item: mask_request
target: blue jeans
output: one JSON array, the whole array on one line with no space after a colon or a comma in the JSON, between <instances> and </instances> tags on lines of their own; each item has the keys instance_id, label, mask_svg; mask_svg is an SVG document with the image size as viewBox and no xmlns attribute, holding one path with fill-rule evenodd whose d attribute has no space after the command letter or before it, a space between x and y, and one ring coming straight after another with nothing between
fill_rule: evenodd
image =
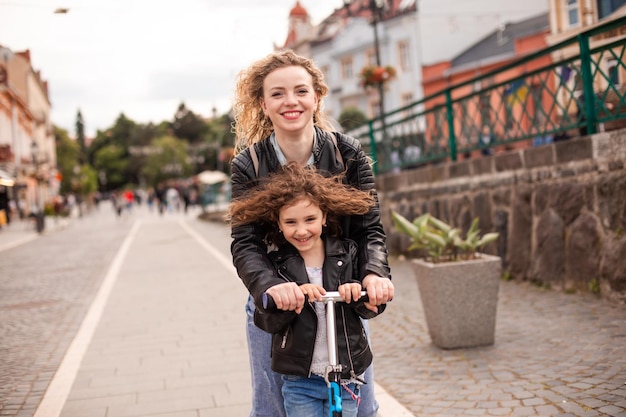
<instances>
[{"instance_id":1,"label":"blue jeans","mask_svg":"<svg viewBox=\"0 0 626 417\"><path fill-rule=\"evenodd\" d=\"M282 376L283 385L282 390L287 417L323 417L331 415L329 409L330 405L328 397L328 388L324 378L317 375L312 375L309 378L289 375ZM353 398L351 394L341 386L342 402L342 417L357 417L357 410L358 404L356 398ZM355 391L355 384L348 384L348 388L354 393L358 395L358 391Z\"/></svg>"},{"instance_id":2,"label":"blue jeans","mask_svg":"<svg viewBox=\"0 0 626 417\"><path fill-rule=\"evenodd\" d=\"M247 337L251 369L252 389L252 409L249 417L286 417L282 393L282 384L281 375L271 370L271 335L255 326L253 320L253 314L255 307L253 299L249 297L246 307L247 319ZM373 364L365 371L364 378L366 384L362 385L360 390L361 400L358 410L358 417L376 417L379 406L374 395L374 381ZM365 331L369 331L368 322L364 320Z\"/></svg>"}]
</instances>

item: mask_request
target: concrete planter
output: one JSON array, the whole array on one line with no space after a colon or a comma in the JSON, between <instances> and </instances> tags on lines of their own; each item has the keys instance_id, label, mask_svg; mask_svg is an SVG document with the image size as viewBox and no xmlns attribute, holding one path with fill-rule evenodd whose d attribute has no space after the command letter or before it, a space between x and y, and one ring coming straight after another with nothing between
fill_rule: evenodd
<instances>
[{"instance_id":1,"label":"concrete planter","mask_svg":"<svg viewBox=\"0 0 626 417\"><path fill-rule=\"evenodd\" d=\"M443 349L463 348L492 345L495 339L495 329L499 284L501 269L501 259L496 256L481 254L478 259L465 261L439 263L435 264L419 259L411 260L417 280L419 291L432 343Z\"/></svg>"}]
</instances>

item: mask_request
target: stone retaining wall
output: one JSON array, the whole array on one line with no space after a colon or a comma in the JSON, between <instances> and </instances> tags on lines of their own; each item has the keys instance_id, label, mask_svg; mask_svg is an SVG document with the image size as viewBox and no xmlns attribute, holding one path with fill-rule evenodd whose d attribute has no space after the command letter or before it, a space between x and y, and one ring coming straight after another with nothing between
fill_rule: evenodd
<instances>
[{"instance_id":1,"label":"stone retaining wall","mask_svg":"<svg viewBox=\"0 0 626 417\"><path fill-rule=\"evenodd\" d=\"M500 233L499 241L484 251L502 257L505 274L512 279L528 280L562 291L589 291L616 302L626 303L626 130L620 130L487 157L431 166L377 176L377 185L390 254L403 254L410 241L393 229L390 213L393 209L411 220L426 211L466 231L474 217L479 217L481 232L496 231Z\"/></svg>"}]
</instances>

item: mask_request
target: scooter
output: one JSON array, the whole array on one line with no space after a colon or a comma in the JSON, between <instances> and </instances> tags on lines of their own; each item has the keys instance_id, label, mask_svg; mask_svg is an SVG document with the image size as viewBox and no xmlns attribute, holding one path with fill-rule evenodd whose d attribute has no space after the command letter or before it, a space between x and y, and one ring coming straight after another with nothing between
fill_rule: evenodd
<instances>
[{"instance_id":1,"label":"scooter","mask_svg":"<svg viewBox=\"0 0 626 417\"><path fill-rule=\"evenodd\" d=\"M329 364L326 369L324 378L328 386L329 412L330 417L342 417L342 399L340 381L341 381L342 365L338 363L338 354L336 333L335 312L335 303L344 302L338 291L327 291L322 297L322 301L326 306L327 340L328 344ZM269 311L276 310L276 306L273 300L269 294L265 293L263 296L263 308ZM361 291L361 296L359 302L368 300L366 291Z\"/></svg>"}]
</instances>

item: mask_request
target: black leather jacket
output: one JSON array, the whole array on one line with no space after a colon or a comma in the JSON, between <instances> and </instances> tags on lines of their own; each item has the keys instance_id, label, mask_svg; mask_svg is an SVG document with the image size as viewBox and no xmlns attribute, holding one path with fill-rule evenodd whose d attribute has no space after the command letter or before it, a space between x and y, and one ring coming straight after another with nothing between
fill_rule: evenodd
<instances>
[{"instance_id":1,"label":"black leather jacket","mask_svg":"<svg viewBox=\"0 0 626 417\"><path fill-rule=\"evenodd\" d=\"M271 367L276 372L288 375L309 376L316 336L318 320L313 304L307 302L299 315L292 311L264 312L260 307L255 310L255 324L263 330L273 333ZM379 313L375 313L367 309L364 304L359 302L347 304L341 303L336 304L335 314L338 355L339 362L342 366L342 378L347 379L362 374L372 361L372 354L360 317L371 318L383 311L385 306L379 306ZM357 266L353 263L357 255L357 247L353 241L324 236L325 250L325 258L323 266L323 285L326 290L336 291L340 284L359 281L354 279ZM283 282L293 282L304 284L309 282L304 261L295 248L290 244L286 243L279 249L268 254Z\"/></svg>"},{"instance_id":2,"label":"black leather jacket","mask_svg":"<svg viewBox=\"0 0 626 417\"><path fill-rule=\"evenodd\" d=\"M268 229L259 223L232 227L231 235L233 239L231 246L234 266L257 306L262 305L262 295L267 289L285 281L277 275L267 255L267 248L264 239ZM336 158L335 147L328 133L316 127L316 144L313 149L314 163L320 172L331 174L339 174L345 170L345 182L363 190L375 190L374 176L367 157L356 139L336 132L337 144L343 159L343 166ZM343 236L356 242L359 251L357 269L359 282L369 273L391 278L385 241L386 237L380 220L380 209L378 204L366 215L345 217L341 223ZM258 183L249 149L245 149L234 158L231 165L232 198L235 199L243 195ZM258 178L266 177L281 166L269 138L254 144L259 163Z\"/></svg>"}]
</instances>

